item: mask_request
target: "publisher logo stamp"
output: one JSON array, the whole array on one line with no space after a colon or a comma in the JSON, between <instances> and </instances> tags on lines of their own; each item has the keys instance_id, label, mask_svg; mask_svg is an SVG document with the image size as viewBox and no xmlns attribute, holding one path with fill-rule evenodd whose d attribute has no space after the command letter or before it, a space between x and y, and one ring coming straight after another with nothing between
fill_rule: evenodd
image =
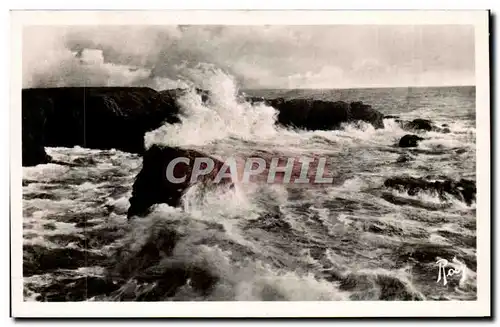
<instances>
[{"instance_id":1,"label":"publisher logo stamp","mask_svg":"<svg viewBox=\"0 0 500 327\"><path fill-rule=\"evenodd\" d=\"M454 257L451 262L445 259L439 259L436 263L438 266L438 274L437 283L442 282L445 287L448 283L448 278L452 278L454 276L461 276L461 280L466 280L467 269L464 263L460 262Z\"/></svg>"}]
</instances>

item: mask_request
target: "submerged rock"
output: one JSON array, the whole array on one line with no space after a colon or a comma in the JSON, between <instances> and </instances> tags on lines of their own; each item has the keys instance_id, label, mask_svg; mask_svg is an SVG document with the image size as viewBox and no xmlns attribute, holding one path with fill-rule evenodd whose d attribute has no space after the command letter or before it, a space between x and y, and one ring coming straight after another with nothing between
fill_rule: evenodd
<instances>
[{"instance_id":1,"label":"submerged rock","mask_svg":"<svg viewBox=\"0 0 500 327\"><path fill-rule=\"evenodd\" d=\"M214 180L217 174L224 164L220 161L207 155L197 151L171 147L161 147L154 144L144 155L142 168L137 176L133 186L132 196L129 201L130 205L128 212L128 217L145 215L153 204L165 203L171 206L179 206L182 196L187 189L194 184L200 182L206 187L215 186ZM209 174L200 176L193 184L191 180L194 162L196 158L209 158L213 160L214 164L214 168ZM182 162L176 163L173 172L173 177L185 180L176 183L167 177L167 168L172 161L180 158L188 159L188 163ZM225 185L232 185L231 177L223 177L218 184ZM231 172L228 168L226 172Z\"/></svg>"},{"instance_id":2,"label":"submerged rock","mask_svg":"<svg viewBox=\"0 0 500 327\"><path fill-rule=\"evenodd\" d=\"M414 147L418 146L418 142L424 139L416 135L407 134L400 139L398 146L401 147Z\"/></svg>"},{"instance_id":3,"label":"submerged rock","mask_svg":"<svg viewBox=\"0 0 500 327\"><path fill-rule=\"evenodd\" d=\"M446 200L447 195L452 196L461 201L466 203L469 207L476 199L476 186L475 182L471 180L461 179L460 181L456 181L446 178L440 181L432 181L421 178L407 177L395 177L387 179L384 183L384 186L390 188L395 189L402 192L406 192L412 196L416 195L420 192L427 192L439 196L442 200Z\"/></svg>"}]
</instances>

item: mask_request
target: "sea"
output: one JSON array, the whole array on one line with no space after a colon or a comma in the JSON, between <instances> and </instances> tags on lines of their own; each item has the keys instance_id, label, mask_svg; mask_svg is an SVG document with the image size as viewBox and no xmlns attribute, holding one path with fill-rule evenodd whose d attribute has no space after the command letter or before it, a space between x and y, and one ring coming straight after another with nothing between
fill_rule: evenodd
<instances>
[{"instance_id":1,"label":"sea","mask_svg":"<svg viewBox=\"0 0 500 327\"><path fill-rule=\"evenodd\" d=\"M99 150L80 147L46 149L56 162L23 169L23 268L25 301L376 301L475 300L477 296L476 275L476 207L451 197L445 198L426 192L412 194L384 187L384 180L404 176L431 180L450 178L476 180L476 154L475 87L413 87L358 89L240 90L233 78L221 73L204 81L203 88L212 90L210 103L204 103L196 92L189 92L179 100L182 111L180 124L165 125L145 135L145 146L157 144L197 150L217 157L234 156L244 157L256 152L288 156L312 155L326 157L333 168L334 182L322 187L259 183L240 184L230 190L212 189L203 193L194 185L185 192L181 207L157 204L148 216L127 220L127 212L134 180L141 168L141 156L113 150ZM276 111L262 103L242 102L241 93L254 96L352 101L363 101L384 114L398 117L384 119L385 128L377 129L365 122L344 124L341 129L329 131L307 131L276 126ZM396 120L412 120L417 118L428 119L438 126L447 126L450 132L412 131L425 139L414 149L397 147L399 139L410 132L403 130ZM448 260L446 271L453 270L444 283L437 260ZM387 201L387 194L402 200L396 203ZM412 159L404 162L397 159L406 154Z\"/></svg>"}]
</instances>

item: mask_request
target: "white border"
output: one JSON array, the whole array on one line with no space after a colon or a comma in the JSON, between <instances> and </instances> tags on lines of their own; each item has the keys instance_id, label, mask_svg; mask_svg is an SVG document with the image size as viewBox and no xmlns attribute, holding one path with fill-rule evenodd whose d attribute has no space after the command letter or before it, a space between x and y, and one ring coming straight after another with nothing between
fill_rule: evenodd
<instances>
[{"instance_id":1,"label":"white border","mask_svg":"<svg viewBox=\"0 0 500 327\"><path fill-rule=\"evenodd\" d=\"M11 13L11 109L10 113L11 141L11 224L12 246L11 250L12 268L12 316L17 317L317 317L372 317L413 316L418 317L431 316L487 316L491 315L490 300L490 135L488 12L483 11L266 11L176 11L72 11L19 11ZM163 25L167 22L171 24L209 24L242 25L278 24L287 25L356 24L406 25L411 24L470 24L475 26L476 66L477 180L477 210L478 300L467 302L381 302L242 302L186 302L110 303L96 302L74 303L43 303L23 302L22 272L22 209L21 196L22 192L21 143L21 39L21 28L26 25L114 25L118 24L137 25Z\"/></svg>"}]
</instances>

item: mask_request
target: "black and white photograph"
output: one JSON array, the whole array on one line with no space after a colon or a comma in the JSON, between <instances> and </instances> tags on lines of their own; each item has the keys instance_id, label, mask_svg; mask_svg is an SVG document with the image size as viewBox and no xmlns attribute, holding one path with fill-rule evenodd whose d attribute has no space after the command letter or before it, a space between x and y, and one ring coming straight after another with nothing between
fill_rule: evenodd
<instances>
[{"instance_id":1,"label":"black and white photograph","mask_svg":"<svg viewBox=\"0 0 500 327\"><path fill-rule=\"evenodd\" d=\"M106 14L87 13L73 23L68 19L19 20L19 68L13 92L18 93L18 106L12 108L19 120L17 159L18 174L11 179L19 192L11 216L14 234L13 276L22 307L97 302L105 312L107 303L144 303L148 304L228 302L244 306L257 302L291 305L302 301L352 305L349 316L365 315L359 301L379 302L385 315L404 315L397 307L403 300L406 309L425 301L433 313L457 316L479 312L489 316L489 249L490 245L488 11L433 13L386 13L390 19L373 20L384 12L370 11L361 14L336 12L329 21L325 12L315 21L311 11L307 17L284 15L288 20L258 23L259 12L216 18L216 12L200 16L208 19L152 19L127 20L134 12L106 20ZM128 307L126 315L141 314Z\"/></svg>"}]
</instances>

